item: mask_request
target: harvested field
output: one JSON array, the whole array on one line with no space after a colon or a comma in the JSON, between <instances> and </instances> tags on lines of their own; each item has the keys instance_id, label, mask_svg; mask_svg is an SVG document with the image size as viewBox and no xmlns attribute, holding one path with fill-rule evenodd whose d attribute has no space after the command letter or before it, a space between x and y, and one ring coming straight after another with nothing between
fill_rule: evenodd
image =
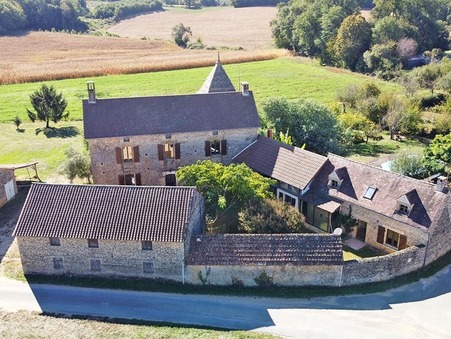
<instances>
[{"instance_id":1,"label":"harvested field","mask_svg":"<svg viewBox=\"0 0 451 339\"><path fill-rule=\"evenodd\" d=\"M129 38L104 37L46 32L30 32L19 36L9 37L0 37L0 84L43 81L104 75L137 73L166 70L192 68L213 65L217 57L217 51L211 50L184 50L169 42L144 40ZM226 63L232 63L272 59L289 53L281 50L251 51L221 51L221 62Z\"/></svg>"},{"instance_id":2,"label":"harvested field","mask_svg":"<svg viewBox=\"0 0 451 339\"><path fill-rule=\"evenodd\" d=\"M223 46L230 48L242 48L249 50L269 49L273 48L270 26L270 21L276 17L277 7L254 7L244 8L222 7L205 8L201 10L194 10L166 7L165 11L142 15L122 21L107 30L122 37L132 37L139 38L146 37L152 39L172 40L171 33L174 26L179 23L191 28L194 42L199 36L205 45L219 48Z\"/></svg>"}]
</instances>

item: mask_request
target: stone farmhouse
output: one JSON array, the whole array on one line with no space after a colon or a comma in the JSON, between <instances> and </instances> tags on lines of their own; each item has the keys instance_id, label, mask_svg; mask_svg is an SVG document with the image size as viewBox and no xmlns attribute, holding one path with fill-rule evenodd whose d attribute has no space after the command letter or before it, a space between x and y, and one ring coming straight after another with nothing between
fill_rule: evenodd
<instances>
[{"instance_id":1,"label":"stone farmhouse","mask_svg":"<svg viewBox=\"0 0 451 339\"><path fill-rule=\"evenodd\" d=\"M88 99L83 101L85 139L89 142L94 185L63 185L33 184L14 233L17 238L25 273L145 277L167 279L195 284L210 284L255 286L263 277L278 285L312 285L339 286L386 280L418 269L448 252L451 247L451 196L444 176L435 184L409 178L330 154L326 157L257 134L260 123L253 96L247 83L242 83L241 91L236 92L219 60L197 94L185 95L106 99L97 99L94 82L88 82ZM304 213L307 225L318 234L249 235L241 234L205 235L204 214L204 201L195 188L177 186L176 172L179 167L207 159L223 163L244 163L260 174L275 179L274 195ZM354 220L355 226L350 236L388 253L381 257L343 262L342 237L336 231L343 215Z\"/></svg>"},{"instance_id":2,"label":"stone farmhouse","mask_svg":"<svg viewBox=\"0 0 451 339\"><path fill-rule=\"evenodd\" d=\"M33 183L13 234L17 239L24 271L25 273L90 275L95 276L126 276L160 278L181 281L191 235L204 233L204 207L203 198L194 187L151 187L47 184Z\"/></svg>"},{"instance_id":3,"label":"stone farmhouse","mask_svg":"<svg viewBox=\"0 0 451 339\"><path fill-rule=\"evenodd\" d=\"M352 236L387 253L405 249L410 246L422 246L426 248L424 260L426 264L445 254L451 248L451 194L448 189L446 177L442 177L434 184L400 175L371 166L355 162L333 154L324 157L299 148L287 145L260 135L255 142L234 158L235 162L244 163L262 175L277 179L276 196L296 207L303 213L310 228L316 231L329 233L339 226L337 220L340 213L355 218L355 225Z\"/></svg>"},{"instance_id":4,"label":"stone farmhouse","mask_svg":"<svg viewBox=\"0 0 451 339\"><path fill-rule=\"evenodd\" d=\"M96 97L94 82L88 82L88 99L83 101L84 127L85 137L89 144L94 184L125 185L161 185L172 186L176 185L176 172L179 167L189 165L201 160L211 159L228 165L234 156L251 143L256 140L260 122L252 92L247 83L242 83L240 92L236 91L218 59L212 71L197 94L184 95L102 99Z\"/></svg>"}]
</instances>

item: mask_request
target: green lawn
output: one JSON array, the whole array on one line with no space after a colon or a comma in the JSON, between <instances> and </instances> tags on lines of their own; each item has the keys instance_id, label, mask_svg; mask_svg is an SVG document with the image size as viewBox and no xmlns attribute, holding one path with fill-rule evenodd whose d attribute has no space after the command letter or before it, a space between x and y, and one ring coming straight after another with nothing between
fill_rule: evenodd
<instances>
[{"instance_id":1,"label":"green lawn","mask_svg":"<svg viewBox=\"0 0 451 339\"><path fill-rule=\"evenodd\" d=\"M45 131L40 129L45 126L45 122L23 123L20 127L20 132L16 131L16 127L11 123L4 123L0 124L0 164L23 163L25 162L38 161L38 172L41 179L45 181L51 179L52 182L59 181L58 177L61 166L65 159L65 152L68 148L73 147L79 150L83 149L83 133L81 121L69 121L56 124L56 128ZM28 179L29 175L26 169L21 169L16 171L16 176L20 179ZM33 170L29 174L34 175Z\"/></svg>"},{"instance_id":2,"label":"green lawn","mask_svg":"<svg viewBox=\"0 0 451 339\"><path fill-rule=\"evenodd\" d=\"M400 91L400 87L395 84L385 82L359 74L352 73L348 71L322 67L316 62L303 58L282 58L273 60L237 64L223 65L237 90L241 81L248 81L259 106L265 98L283 96L290 99L305 98L327 103L335 99L337 90L353 83L376 82L383 90ZM203 68L127 75L104 76L95 78L70 79L45 83L54 85L58 92L62 92L67 101L71 120L82 120L81 100L87 96L86 83L89 79L95 81L98 98L178 94L194 93L200 88L212 67ZM0 122L9 122L17 115L24 121L28 120L26 113L26 107L30 108L29 95L40 87L40 83L27 83L23 84L5 85L0 86L1 103L0 108Z\"/></svg>"}]
</instances>

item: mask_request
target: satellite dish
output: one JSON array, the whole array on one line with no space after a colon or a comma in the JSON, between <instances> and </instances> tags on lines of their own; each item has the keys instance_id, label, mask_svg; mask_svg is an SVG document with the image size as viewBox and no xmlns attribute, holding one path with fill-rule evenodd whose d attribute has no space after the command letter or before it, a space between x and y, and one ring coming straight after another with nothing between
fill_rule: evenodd
<instances>
[{"instance_id":1,"label":"satellite dish","mask_svg":"<svg viewBox=\"0 0 451 339\"><path fill-rule=\"evenodd\" d=\"M333 232L333 234L338 236L342 235L342 229L338 227L339 228L336 228Z\"/></svg>"}]
</instances>

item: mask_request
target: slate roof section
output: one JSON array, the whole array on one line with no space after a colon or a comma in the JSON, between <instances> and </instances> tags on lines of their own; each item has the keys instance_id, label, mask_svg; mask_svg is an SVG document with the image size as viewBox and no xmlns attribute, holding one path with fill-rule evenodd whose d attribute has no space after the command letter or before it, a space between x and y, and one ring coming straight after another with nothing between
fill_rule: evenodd
<instances>
[{"instance_id":1,"label":"slate roof section","mask_svg":"<svg viewBox=\"0 0 451 339\"><path fill-rule=\"evenodd\" d=\"M104 99L97 98L96 103L88 103L88 99L83 100L84 131L86 139L174 133L250 128L260 128L260 121L252 92L249 92L249 96L244 96L239 92L200 94L165 96L118 98Z\"/></svg>"},{"instance_id":2,"label":"slate roof section","mask_svg":"<svg viewBox=\"0 0 451 339\"><path fill-rule=\"evenodd\" d=\"M448 192L437 192L434 184L386 171L380 168L355 162L333 154L328 154L328 161L312 182L312 190L303 195L302 199L315 204L321 196L324 200L330 198L336 201L346 201L381 214L412 226L429 228L434 222L438 221L444 209L450 209L448 196ZM340 169L343 176L343 181L338 190L328 187L328 177L335 169ZM403 196L407 196L413 207L411 212L407 215L397 212L398 199ZM372 199L363 198L368 186L377 188Z\"/></svg>"},{"instance_id":3,"label":"slate roof section","mask_svg":"<svg viewBox=\"0 0 451 339\"><path fill-rule=\"evenodd\" d=\"M186 224L189 220L193 198L198 193L194 187L166 187L120 186L76 185L50 184L36 184L32 185L13 234L14 236L29 237L51 237L87 239L129 240L140 241L145 240L163 242L182 242Z\"/></svg>"},{"instance_id":4,"label":"slate roof section","mask_svg":"<svg viewBox=\"0 0 451 339\"><path fill-rule=\"evenodd\" d=\"M234 158L234 162L240 163L244 163L255 171L265 176L270 177L293 186L297 188L304 189L328 159L326 157L292 146L280 142L261 135L259 135L257 141L244 150Z\"/></svg>"},{"instance_id":5,"label":"slate roof section","mask_svg":"<svg viewBox=\"0 0 451 339\"><path fill-rule=\"evenodd\" d=\"M261 265L265 266L286 265L343 265L342 245L341 236L323 234L217 234L215 235L200 235L192 236L187 262L188 265L205 265L209 266L232 265L244 266L249 265Z\"/></svg>"},{"instance_id":6,"label":"slate roof section","mask_svg":"<svg viewBox=\"0 0 451 339\"><path fill-rule=\"evenodd\" d=\"M211 93L230 92L234 92L236 91L230 79L226 73L222 65L219 60L218 60L214 67L206 79L204 83L197 93Z\"/></svg>"}]
</instances>

